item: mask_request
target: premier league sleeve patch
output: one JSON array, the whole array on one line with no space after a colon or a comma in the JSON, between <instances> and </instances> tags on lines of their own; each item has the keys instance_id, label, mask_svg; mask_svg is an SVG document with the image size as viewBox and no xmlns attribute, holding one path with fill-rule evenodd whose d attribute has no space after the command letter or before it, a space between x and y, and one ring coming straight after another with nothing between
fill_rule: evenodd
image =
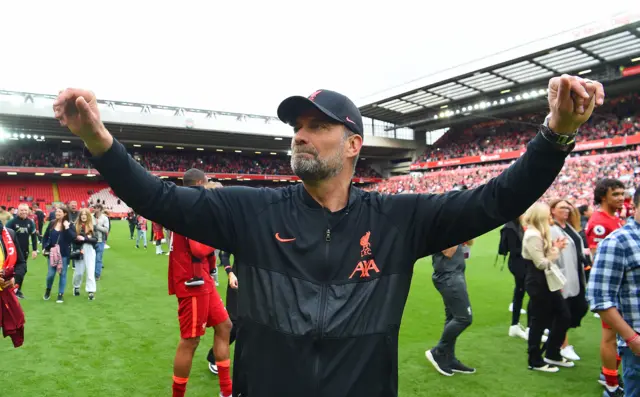
<instances>
[{"instance_id":1,"label":"premier league sleeve patch","mask_svg":"<svg viewBox=\"0 0 640 397\"><path fill-rule=\"evenodd\" d=\"M593 229L594 234L598 236L602 236L605 235L606 231L605 227L601 225L595 225Z\"/></svg>"}]
</instances>

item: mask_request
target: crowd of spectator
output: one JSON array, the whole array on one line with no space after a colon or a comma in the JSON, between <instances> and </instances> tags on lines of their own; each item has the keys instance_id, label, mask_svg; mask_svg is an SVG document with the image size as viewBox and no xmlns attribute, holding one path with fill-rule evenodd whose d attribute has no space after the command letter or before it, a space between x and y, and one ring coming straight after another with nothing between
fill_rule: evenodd
<instances>
[{"instance_id":1,"label":"crowd of spectator","mask_svg":"<svg viewBox=\"0 0 640 397\"><path fill-rule=\"evenodd\" d=\"M593 190L597 180L605 177L621 179L630 188L635 188L640 182L640 151L634 150L629 150L621 152L572 157L568 159L559 176L545 194L543 198L566 198L576 205L591 204L593 197ZM493 165L476 166L421 173L390 178L380 183L369 186L367 190L391 194L416 193L442 193L450 191L465 185L470 188L476 187L489 181L500 174L510 164L491 164Z\"/></svg>"},{"instance_id":2,"label":"crowd of spectator","mask_svg":"<svg viewBox=\"0 0 640 397\"><path fill-rule=\"evenodd\" d=\"M211 173L251 174L256 175L293 175L290 165L290 157L277 156L245 155L233 153L217 153L213 154L203 153L156 151L147 151L137 150L131 153L135 159L147 169L153 171L172 171L183 172L191 168L198 168ZM0 165L20 167L86 168L91 166L80 150L54 150L48 147L22 147L20 148L11 148L0 152ZM359 165L356 169L356 177L380 177L378 173L369 167Z\"/></svg>"},{"instance_id":3,"label":"crowd of spectator","mask_svg":"<svg viewBox=\"0 0 640 397\"><path fill-rule=\"evenodd\" d=\"M538 124L544 119L546 113L536 113L503 120L493 120L477 124L461 131L453 128L418 158L415 162L436 161L471 156L496 154L523 149L527 143L536 133ZM578 139L580 141L603 139L618 136L632 135L640 133L640 96L637 92L621 97L617 97L607 101L605 105L596 112L590 121L582 127Z\"/></svg>"}]
</instances>

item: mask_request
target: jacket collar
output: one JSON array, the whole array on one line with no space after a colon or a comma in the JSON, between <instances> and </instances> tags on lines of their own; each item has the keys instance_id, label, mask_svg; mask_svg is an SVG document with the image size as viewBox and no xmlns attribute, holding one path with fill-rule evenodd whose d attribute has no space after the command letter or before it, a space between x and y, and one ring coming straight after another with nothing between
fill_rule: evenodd
<instances>
[{"instance_id":1,"label":"jacket collar","mask_svg":"<svg viewBox=\"0 0 640 397\"><path fill-rule=\"evenodd\" d=\"M298 183L296 187L297 191L297 195L300 200L308 207L315 209L319 209L323 208L308 192L302 183ZM358 198L360 190L352 185L350 185L349 192L349 197L348 202L346 208L351 208L356 202Z\"/></svg>"}]
</instances>

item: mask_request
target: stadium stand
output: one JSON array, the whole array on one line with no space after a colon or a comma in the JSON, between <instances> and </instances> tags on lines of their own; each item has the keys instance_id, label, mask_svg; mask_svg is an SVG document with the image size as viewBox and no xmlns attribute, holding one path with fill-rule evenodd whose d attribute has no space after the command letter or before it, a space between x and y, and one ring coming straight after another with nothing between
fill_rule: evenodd
<instances>
[{"instance_id":1,"label":"stadium stand","mask_svg":"<svg viewBox=\"0 0 640 397\"><path fill-rule=\"evenodd\" d=\"M546 113L536 113L525 115L521 115L505 120L493 120L473 125L467 128L450 130L422 154L415 162L438 161L468 156L489 155L524 149L527 142L534 136L537 123L544 119ZM637 92L629 95L617 97L608 101L581 130L578 141L584 141L632 135L640 133L640 96Z\"/></svg>"},{"instance_id":2,"label":"stadium stand","mask_svg":"<svg viewBox=\"0 0 640 397\"><path fill-rule=\"evenodd\" d=\"M201 154L197 153L161 151L148 151L136 150L131 152L135 159L147 169L151 171L174 171L183 172L190 168L199 168L207 172L261 175L293 175L288 158L273 158L266 156L245 156L232 153ZM79 150L66 150L62 152L58 149L35 142L31 142L33 147L8 151L0 154L0 165L16 167L48 167L71 168L89 168L89 163ZM358 166L356 170L356 177L380 177L377 172L367 166Z\"/></svg>"},{"instance_id":3,"label":"stadium stand","mask_svg":"<svg viewBox=\"0 0 640 397\"><path fill-rule=\"evenodd\" d=\"M640 162L638 158L640 151L633 150L614 153L577 156L568 159L561 173L554 183L541 199L562 198L568 199L576 205L591 204L595 184L598 179L605 177L616 178L620 179L627 184L629 188L635 187L640 181ZM484 184L501 173L509 164L494 164L481 166L459 167L452 169L421 173L417 175L407 175L390 178L380 183L368 187L367 190L392 194L415 193L443 193L464 185L472 188Z\"/></svg>"},{"instance_id":4,"label":"stadium stand","mask_svg":"<svg viewBox=\"0 0 640 397\"><path fill-rule=\"evenodd\" d=\"M10 207L16 207L21 203L51 203L54 199L52 185L51 181L27 181L21 180L17 181L7 180L3 180L0 192L0 204Z\"/></svg>"},{"instance_id":5,"label":"stadium stand","mask_svg":"<svg viewBox=\"0 0 640 397\"><path fill-rule=\"evenodd\" d=\"M79 208L87 207L93 196L109 186L104 181L94 181L90 182L67 180L62 180L57 183L59 192L60 200L62 202L77 201Z\"/></svg>"}]
</instances>

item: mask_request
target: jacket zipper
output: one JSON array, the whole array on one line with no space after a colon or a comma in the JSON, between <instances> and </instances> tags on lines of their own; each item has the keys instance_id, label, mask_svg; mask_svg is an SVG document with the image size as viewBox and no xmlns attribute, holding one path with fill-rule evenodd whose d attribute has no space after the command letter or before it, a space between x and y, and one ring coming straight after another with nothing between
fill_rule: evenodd
<instances>
[{"instance_id":1,"label":"jacket zipper","mask_svg":"<svg viewBox=\"0 0 640 397\"><path fill-rule=\"evenodd\" d=\"M316 353L314 369L316 386L315 388L319 396L320 392L320 358L321 348L320 343L324 335L324 329L323 325L327 296L327 290L328 288L327 283L322 283L321 286L320 305L320 309L318 313L317 326L317 334L316 336L318 345L317 346L318 350ZM327 228L325 232L325 257L327 269L330 269L329 264L329 245L331 241L331 228L328 218L327 221Z\"/></svg>"}]
</instances>

